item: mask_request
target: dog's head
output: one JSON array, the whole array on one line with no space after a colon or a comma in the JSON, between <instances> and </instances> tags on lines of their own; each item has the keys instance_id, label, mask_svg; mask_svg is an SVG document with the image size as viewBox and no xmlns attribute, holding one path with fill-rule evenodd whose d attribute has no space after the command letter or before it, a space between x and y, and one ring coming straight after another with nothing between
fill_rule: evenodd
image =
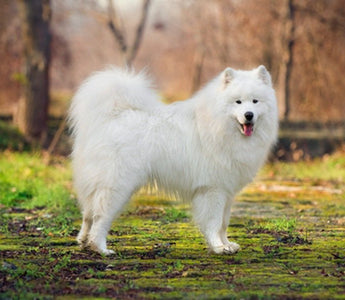
<instances>
[{"instance_id":1,"label":"dog's head","mask_svg":"<svg viewBox=\"0 0 345 300\"><path fill-rule=\"evenodd\" d=\"M266 127L272 127L273 134L276 134L278 118L275 94L272 87L271 76L264 66L262 65L255 69L250 71L239 71L229 68L225 69L221 76L223 81L223 99L226 103L227 114L235 121L236 126L243 135L247 137L254 135L261 126L265 126L265 132L270 129Z\"/></svg>"}]
</instances>

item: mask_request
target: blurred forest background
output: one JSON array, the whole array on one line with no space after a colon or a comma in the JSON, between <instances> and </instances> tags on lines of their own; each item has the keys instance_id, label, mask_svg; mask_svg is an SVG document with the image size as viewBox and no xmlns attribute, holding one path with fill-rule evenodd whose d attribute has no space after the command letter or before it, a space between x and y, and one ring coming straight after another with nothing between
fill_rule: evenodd
<instances>
[{"instance_id":1,"label":"blurred forest background","mask_svg":"<svg viewBox=\"0 0 345 300\"><path fill-rule=\"evenodd\" d=\"M163 98L170 102L186 98L228 66L247 70L263 63L271 72L278 97L282 127L290 141L278 151L278 156L284 158L288 150L294 151L293 158L297 159L306 156L306 152L297 152L299 145L290 139L313 123L312 134L344 141L345 91L344 77L345 69L345 0L146 0L41 0L26 1L0 0L0 57L2 61L0 69L0 114L4 120L14 120L29 139L42 139L46 130L47 112L51 117L63 118L71 97L82 80L91 73L112 64L122 66L127 63L137 70L147 68L152 75ZM35 75L28 72L30 34L39 35L38 44L46 58L36 65L41 67L44 60L46 75L37 85L31 84ZM26 90L38 90L40 82L48 90L33 98L37 105L30 120L37 125L34 134L20 123L23 118L20 107L31 94ZM30 26L39 26L40 30L30 32ZM40 108L44 111L41 120L38 115ZM328 146L323 145L323 153ZM32 108L34 104L25 104ZM45 98L41 103L39 97ZM36 23L41 18L42 23Z\"/></svg>"},{"instance_id":2,"label":"blurred forest background","mask_svg":"<svg viewBox=\"0 0 345 300\"><path fill-rule=\"evenodd\" d=\"M345 291L345 120L345 0L0 0L0 299L239 299L344 299ZM139 70L145 68L151 74L164 101L171 102L187 98L228 66L239 69L250 69L262 64L271 72L279 103L280 121L279 140L269 163L261 171L256 181L239 194L232 215L229 235L241 244L242 250L235 255L212 255L206 251L204 241L196 228L188 223L191 218L186 205L151 189L139 191L110 231L109 244L116 253L108 258L80 250L75 240L81 221L73 186L70 159L70 139L65 116L74 92L83 80L93 72L111 65L124 66L128 64Z\"/></svg>"}]
</instances>

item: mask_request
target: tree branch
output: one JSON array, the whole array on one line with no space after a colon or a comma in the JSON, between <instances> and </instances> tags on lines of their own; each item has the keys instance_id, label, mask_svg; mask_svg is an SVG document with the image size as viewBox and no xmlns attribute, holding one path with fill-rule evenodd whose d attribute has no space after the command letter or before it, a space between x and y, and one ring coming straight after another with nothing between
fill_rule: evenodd
<instances>
[{"instance_id":1,"label":"tree branch","mask_svg":"<svg viewBox=\"0 0 345 300\"><path fill-rule=\"evenodd\" d=\"M142 13L140 21L137 28L135 38L129 54L127 57L127 65L131 65L137 54L140 46L147 19L148 12L151 0L144 0L142 9Z\"/></svg>"},{"instance_id":2,"label":"tree branch","mask_svg":"<svg viewBox=\"0 0 345 300\"><path fill-rule=\"evenodd\" d=\"M125 37L124 31L121 27L119 23L115 8L113 4L113 0L108 0L108 11L109 17L108 26L113 34L115 38L116 42L117 42L121 52L124 54L127 52L127 43Z\"/></svg>"}]
</instances>

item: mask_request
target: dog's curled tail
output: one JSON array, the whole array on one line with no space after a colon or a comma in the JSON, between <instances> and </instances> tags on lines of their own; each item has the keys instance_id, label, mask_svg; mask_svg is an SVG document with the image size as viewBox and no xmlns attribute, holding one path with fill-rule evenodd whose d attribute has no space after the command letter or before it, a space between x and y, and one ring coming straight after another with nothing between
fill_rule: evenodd
<instances>
[{"instance_id":1,"label":"dog's curled tail","mask_svg":"<svg viewBox=\"0 0 345 300\"><path fill-rule=\"evenodd\" d=\"M162 104L159 100L157 94L152 88L152 84L150 80L144 72L136 74L130 70L123 70L114 67L98 72L91 76L81 85L73 98L69 112L68 118L70 127L74 136L77 136L83 133L87 134L100 128L100 126L105 125L122 112L126 110L139 110L148 112L153 110Z\"/></svg>"}]
</instances>

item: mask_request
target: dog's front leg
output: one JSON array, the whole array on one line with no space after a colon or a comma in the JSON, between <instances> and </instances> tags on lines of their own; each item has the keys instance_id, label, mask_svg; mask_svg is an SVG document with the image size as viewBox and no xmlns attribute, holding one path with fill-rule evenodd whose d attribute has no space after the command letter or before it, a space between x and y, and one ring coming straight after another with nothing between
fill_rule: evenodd
<instances>
[{"instance_id":1,"label":"dog's front leg","mask_svg":"<svg viewBox=\"0 0 345 300\"><path fill-rule=\"evenodd\" d=\"M230 219L232 200L233 202L233 197L229 197L227 200L224 211L223 212L223 220L221 232L220 231L220 236L225 247L223 252L226 253L233 253L237 252L240 248L240 247L237 243L231 242L228 240L227 233L227 229L229 225Z\"/></svg>"},{"instance_id":2,"label":"dog's front leg","mask_svg":"<svg viewBox=\"0 0 345 300\"><path fill-rule=\"evenodd\" d=\"M211 251L215 253L234 253L238 251L240 247L235 243L229 243L225 237L225 227L224 216L229 216L229 213L225 213L226 209L230 211L230 206L231 202L229 202L227 193L221 190L212 188L200 188L195 194L192 205L193 205L193 214L195 222L197 223L201 231L205 237Z\"/></svg>"}]
</instances>

